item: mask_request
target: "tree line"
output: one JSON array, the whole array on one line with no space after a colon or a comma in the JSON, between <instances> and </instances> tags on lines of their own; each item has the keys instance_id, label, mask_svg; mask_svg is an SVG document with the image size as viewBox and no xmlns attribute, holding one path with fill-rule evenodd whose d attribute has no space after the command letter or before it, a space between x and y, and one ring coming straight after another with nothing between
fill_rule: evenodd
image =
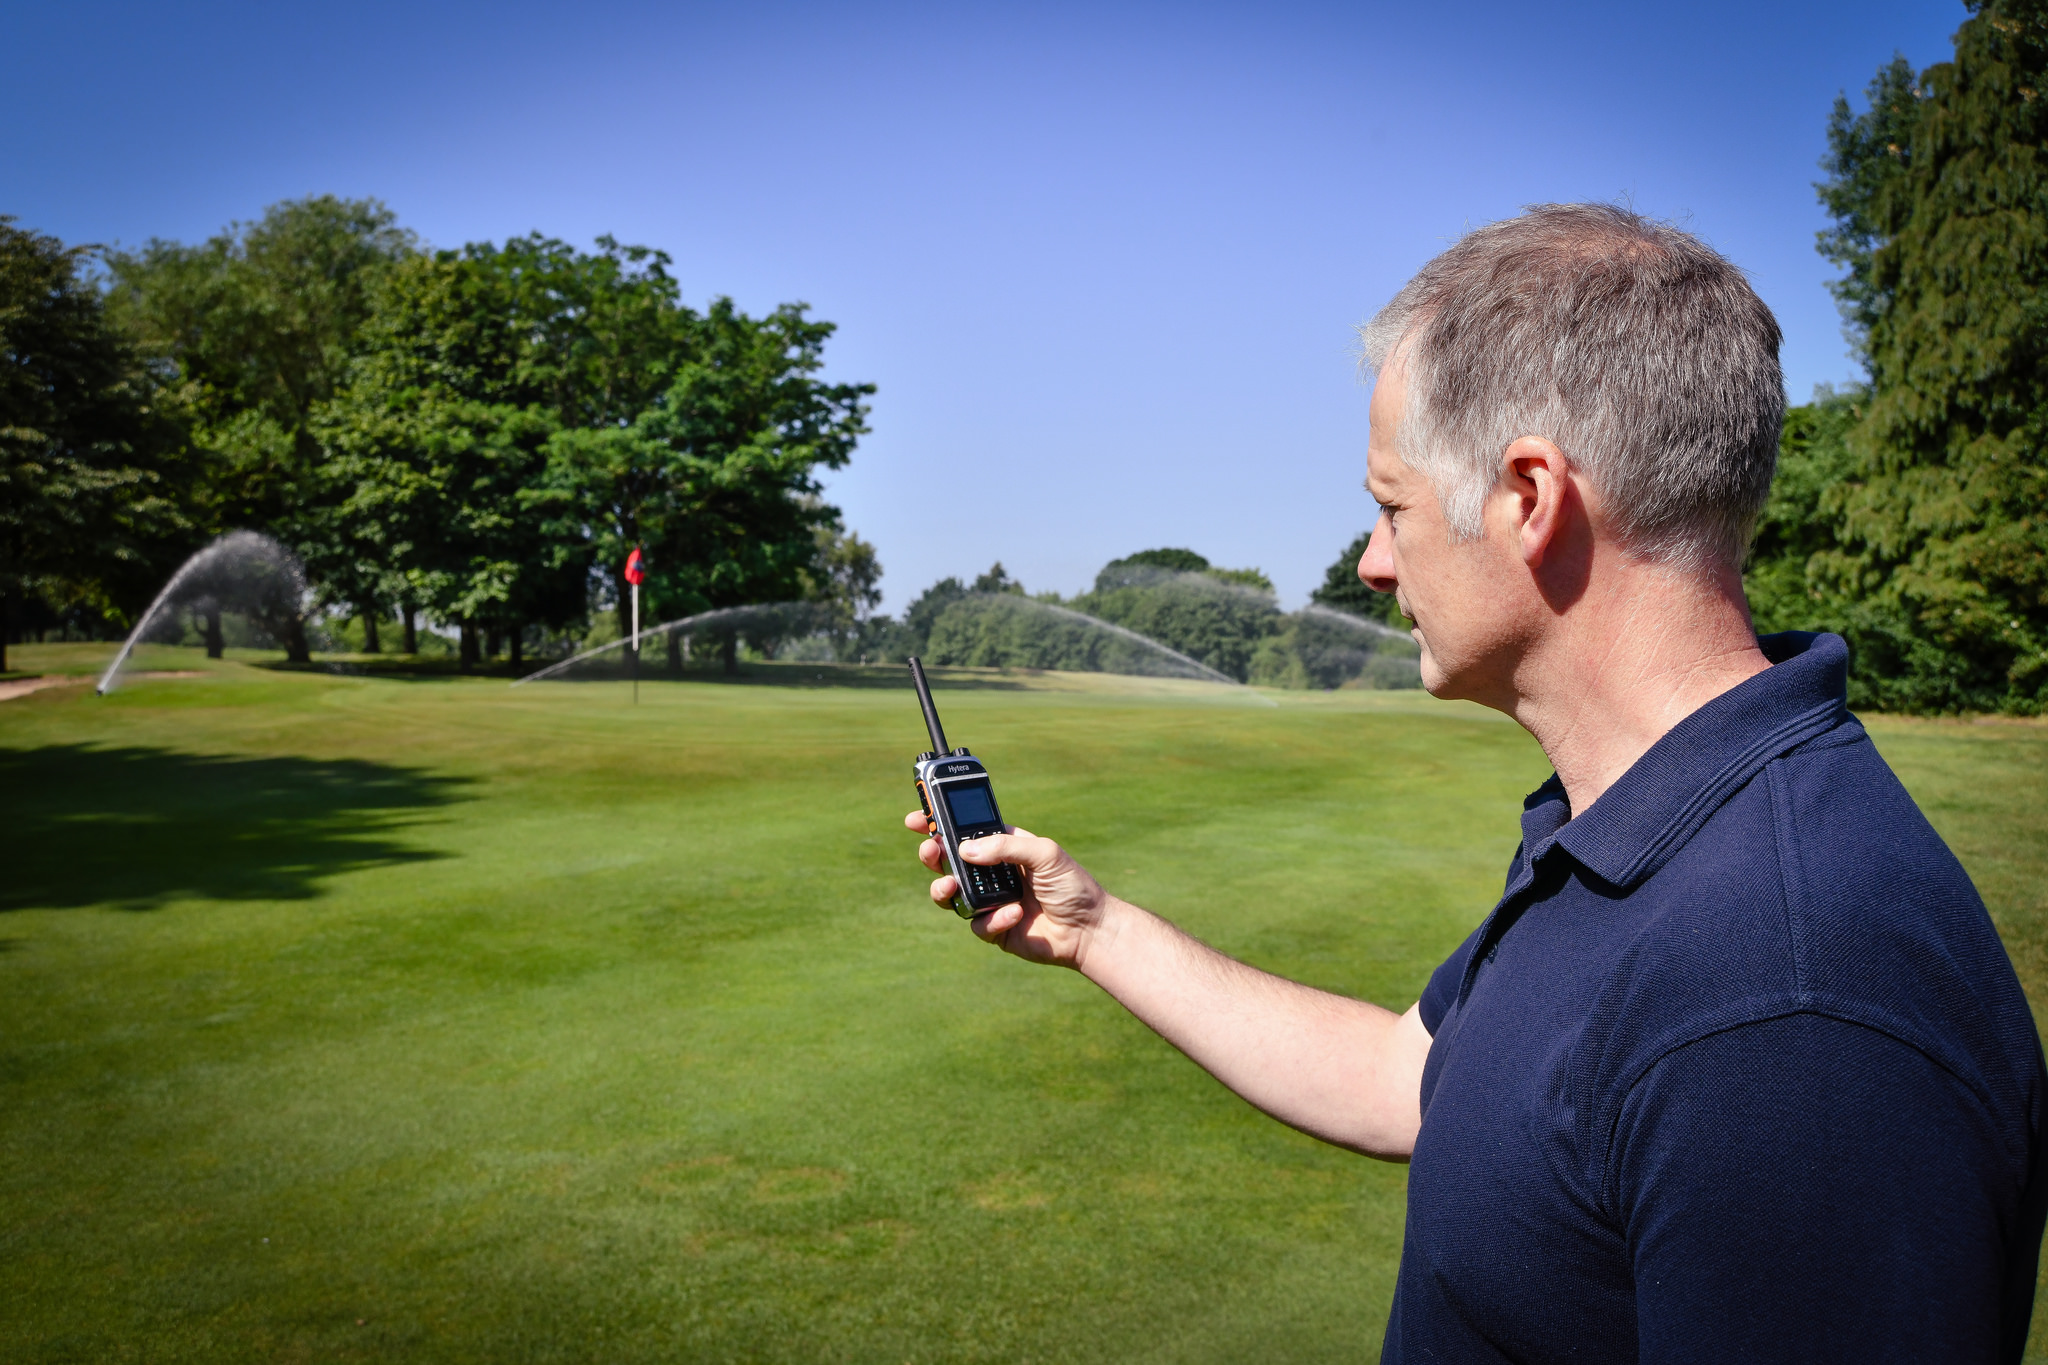
<instances>
[{"instance_id":1,"label":"tree line","mask_svg":"<svg viewBox=\"0 0 2048 1365\"><path fill-rule=\"evenodd\" d=\"M0 217L0 643L61 626L89 635L123 631L179 562L223 531L251 528L276 536L303 559L318 609L361 619L365 647L380 649L379 623L398 621L410 652L422 617L455 630L465 666L504 648L515 664L534 633L568 628L618 600L612 581L631 546L646 551L645 609L657 620L751 602L812 599L828 618L863 614L879 600L875 554L819 495L818 472L846 465L861 434L873 385L822 381L823 348L835 328L794 303L753 318L722 297L700 311L682 304L666 254L604 238L589 253L538 235L431 252L378 203L321 196L283 204L198 246L154 240L131 252L69 245ZM309 649L300 617L279 643L301 660Z\"/></svg>"},{"instance_id":2,"label":"tree line","mask_svg":"<svg viewBox=\"0 0 2048 1365\"><path fill-rule=\"evenodd\" d=\"M1094 623L1122 627L1238 682L1293 688L1356 686L1389 688L1418 687L1417 648L1397 630L1377 630L1347 617L1399 620L1392 597L1367 590L1354 574L1363 539L1334 563L1304 612L1282 612L1271 581L1259 569L1223 569L1188 548L1151 549L1110 561L1087 590L1068 599L1053 591L1030 594L997 563L969 584L950 577L933 584L909 605L900 624L879 616L868 625L870 647L890 656L916 652L935 664L1119 672L1174 672L1148 647Z\"/></svg>"}]
</instances>

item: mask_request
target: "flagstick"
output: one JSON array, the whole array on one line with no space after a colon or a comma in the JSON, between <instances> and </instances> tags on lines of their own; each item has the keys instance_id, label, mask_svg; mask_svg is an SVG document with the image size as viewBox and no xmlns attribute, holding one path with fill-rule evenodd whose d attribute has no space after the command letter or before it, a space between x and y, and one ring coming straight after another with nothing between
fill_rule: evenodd
<instances>
[{"instance_id":1,"label":"flagstick","mask_svg":"<svg viewBox=\"0 0 2048 1365\"><path fill-rule=\"evenodd\" d=\"M632 644L632 657L633 704L637 706L638 694L638 662L640 650L639 631L640 633L639 584L634 582L631 586Z\"/></svg>"}]
</instances>

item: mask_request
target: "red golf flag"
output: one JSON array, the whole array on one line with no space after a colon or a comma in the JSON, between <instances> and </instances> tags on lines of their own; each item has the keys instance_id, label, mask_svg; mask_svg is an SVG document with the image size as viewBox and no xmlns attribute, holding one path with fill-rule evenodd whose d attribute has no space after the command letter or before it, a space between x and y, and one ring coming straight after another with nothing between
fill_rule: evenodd
<instances>
[{"instance_id":1,"label":"red golf flag","mask_svg":"<svg viewBox=\"0 0 2048 1365\"><path fill-rule=\"evenodd\" d=\"M624 571L625 580L630 584L636 586L644 581L645 573L640 549L636 548L629 554Z\"/></svg>"}]
</instances>

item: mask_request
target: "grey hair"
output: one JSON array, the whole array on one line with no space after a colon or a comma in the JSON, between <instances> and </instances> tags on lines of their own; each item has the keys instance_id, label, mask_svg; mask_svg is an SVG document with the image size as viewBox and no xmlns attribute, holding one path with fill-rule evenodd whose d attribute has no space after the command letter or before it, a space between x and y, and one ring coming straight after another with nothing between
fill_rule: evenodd
<instances>
[{"instance_id":1,"label":"grey hair","mask_svg":"<svg viewBox=\"0 0 2048 1365\"><path fill-rule=\"evenodd\" d=\"M1740 564L1773 478L1786 398L1779 362L1780 328L1739 268L1688 233L1612 205L1534 205L1521 216L1473 230L1425 266L1361 331L1366 366L1382 374L1397 354L1405 373L1406 409L1396 440L1402 458L1431 481L1455 539L1473 539L1483 532L1482 511L1507 446L1524 435L1548 438L1592 483L1626 553L1686 570Z\"/></svg>"}]
</instances>

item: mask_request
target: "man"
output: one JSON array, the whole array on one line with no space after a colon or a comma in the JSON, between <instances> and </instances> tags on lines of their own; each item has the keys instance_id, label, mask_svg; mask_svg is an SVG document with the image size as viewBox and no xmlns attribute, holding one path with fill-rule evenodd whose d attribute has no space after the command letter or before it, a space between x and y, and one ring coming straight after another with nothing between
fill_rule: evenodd
<instances>
[{"instance_id":1,"label":"man","mask_svg":"<svg viewBox=\"0 0 2048 1365\"><path fill-rule=\"evenodd\" d=\"M1692 237L1609 206L1548 206L1472 233L1425 268L1365 331L1376 375L1367 466L1380 516L1358 571L1412 619L1427 690L1501 709L1536 736L1557 774L1528 798L1503 899L1404 1014L1303 987L1236 963L1105 890L1053 842L1019 830L965 847L968 862L1019 864L1028 894L975 920L976 933L1022 958L1079 969L1252 1104L1320 1139L1411 1165L1405 1250L1383 1358L1389 1361L2016 1361L2024 1345L2048 1186L2037 1170L2045 1080L2040 1045L2015 975L1974 888L1844 707L1845 645L1833 635L1754 636L1738 576L1748 536L1770 486L1783 407L1776 323L1737 269Z\"/></svg>"}]
</instances>

